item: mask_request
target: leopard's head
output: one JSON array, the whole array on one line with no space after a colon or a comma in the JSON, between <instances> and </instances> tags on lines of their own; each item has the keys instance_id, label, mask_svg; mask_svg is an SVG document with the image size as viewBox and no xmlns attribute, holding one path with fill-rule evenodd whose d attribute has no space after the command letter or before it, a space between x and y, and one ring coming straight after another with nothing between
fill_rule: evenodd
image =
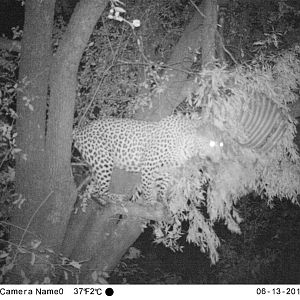
<instances>
[{"instance_id":1,"label":"leopard's head","mask_svg":"<svg viewBox=\"0 0 300 300\"><path fill-rule=\"evenodd\" d=\"M225 146L223 139L222 131L216 127L212 125L204 125L206 126L202 126L197 129L198 140L197 144L198 150L198 154L201 158L209 160L213 162L218 162L222 159Z\"/></svg>"}]
</instances>

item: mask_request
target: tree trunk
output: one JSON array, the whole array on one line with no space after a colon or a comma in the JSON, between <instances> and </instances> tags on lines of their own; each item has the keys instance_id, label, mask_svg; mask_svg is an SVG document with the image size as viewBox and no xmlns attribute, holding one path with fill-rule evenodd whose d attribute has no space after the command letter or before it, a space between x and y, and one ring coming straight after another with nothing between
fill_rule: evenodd
<instances>
[{"instance_id":1,"label":"tree trunk","mask_svg":"<svg viewBox=\"0 0 300 300\"><path fill-rule=\"evenodd\" d=\"M54 192L52 201L53 209L48 212L55 224L53 224L56 228L56 235L58 235L59 241L62 241L76 197L76 193L70 167L72 139L73 115L75 103L77 82L77 77L78 67L83 53L94 27L107 4L108 0L82 0L76 7L63 38L61 41L51 69L50 88L51 94L49 106L49 114L46 145L47 153L47 160L49 168L49 185Z\"/></svg>"},{"instance_id":2,"label":"tree trunk","mask_svg":"<svg viewBox=\"0 0 300 300\"><path fill-rule=\"evenodd\" d=\"M18 97L18 113L20 117L17 124L18 136L18 145L22 150L17 161L17 190L28 199L23 205L22 210L15 209L12 219L13 224L17 226L12 228L11 235L11 241L16 245L24 245L30 254L15 253L22 259L10 275L11 282L17 283L23 280L19 275L21 270L25 270L25 275L32 281L42 282L44 277L50 275L53 270L54 255L49 259L49 252L45 249L52 249L57 257L60 252L65 231L76 197L76 192L70 168L73 118L78 66L82 55L92 31L107 3L107 0L82 0L78 6L71 19L67 30L52 61L51 53L52 26L55 0L38 3L33 0L27 0L26 7L24 33L22 44L22 58L20 68L20 79L25 78L28 83ZM50 90L49 108L46 116L46 100L49 86ZM32 112L28 107L27 99L34 99ZM31 265L32 254L36 258L35 263ZM51 76L49 82L49 66L51 61ZM36 239L42 243L37 247ZM48 123L46 128L46 118Z\"/></svg>"},{"instance_id":3,"label":"tree trunk","mask_svg":"<svg viewBox=\"0 0 300 300\"><path fill-rule=\"evenodd\" d=\"M170 78L164 82L165 90L160 94L153 95L152 100L152 107L148 110L144 110L140 109L135 116L136 119L156 121L161 119L171 114L176 107L186 98L192 89L193 83L192 79L188 79L188 72L192 66L194 57L190 50L198 50L202 44L203 17L199 12L203 12L203 4L201 4L188 25L187 26L176 46L173 51L167 65L171 67L163 74Z\"/></svg>"},{"instance_id":4,"label":"tree trunk","mask_svg":"<svg viewBox=\"0 0 300 300\"><path fill-rule=\"evenodd\" d=\"M35 0L26 0L25 15L24 33L22 41L22 49L19 76L20 87L17 100L17 111L18 115L17 124L17 147L22 150L16 158L16 189L17 193L26 199L21 209L15 207L11 221L13 225L11 232L11 242L17 245L29 245L31 241L37 238L27 232L34 232L39 236L41 226L49 224L40 213L39 207L47 197L50 191L45 179L45 135L46 125L45 121L46 111L46 102L48 90L49 67L51 59L51 43L54 8L55 1L45 1L37 3ZM20 281L19 273L21 269L32 269L26 262L27 258L23 255L15 271L16 282ZM34 269L29 272L34 273Z\"/></svg>"}]
</instances>

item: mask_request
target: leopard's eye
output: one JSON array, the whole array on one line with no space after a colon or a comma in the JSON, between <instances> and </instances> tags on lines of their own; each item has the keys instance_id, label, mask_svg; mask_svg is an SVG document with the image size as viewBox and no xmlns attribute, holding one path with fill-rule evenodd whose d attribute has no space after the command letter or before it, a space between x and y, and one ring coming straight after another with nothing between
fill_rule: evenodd
<instances>
[{"instance_id":1,"label":"leopard's eye","mask_svg":"<svg viewBox=\"0 0 300 300\"><path fill-rule=\"evenodd\" d=\"M224 146L223 142L220 142L219 146L222 147Z\"/></svg>"},{"instance_id":2,"label":"leopard's eye","mask_svg":"<svg viewBox=\"0 0 300 300\"><path fill-rule=\"evenodd\" d=\"M209 144L210 147L215 147L216 146L216 142L211 140Z\"/></svg>"}]
</instances>

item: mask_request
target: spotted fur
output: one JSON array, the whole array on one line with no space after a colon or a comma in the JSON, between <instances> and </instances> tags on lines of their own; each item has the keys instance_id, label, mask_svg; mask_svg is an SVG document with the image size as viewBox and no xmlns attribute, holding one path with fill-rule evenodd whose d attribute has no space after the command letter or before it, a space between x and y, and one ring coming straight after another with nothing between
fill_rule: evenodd
<instances>
[{"instance_id":1,"label":"spotted fur","mask_svg":"<svg viewBox=\"0 0 300 300\"><path fill-rule=\"evenodd\" d=\"M183 116L170 116L157 122L138 121L130 119L106 118L100 119L93 122L81 129L77 130L74 136L76 148L81 152L82 156L91 167L94 179L97 183L99 194L107 194L113 167L117 167L128 171L141 172L142 183L141 190L146 200L155 200L157 195L156 190L157 187L156 176L160 169L181 166L190 158L197 155L204 159L209 158L213 161L219 161L221 157L221 149L223 145L219 142L220 138L218 130L214 127L201 125L198 120L192 120ZM167 182L161 182L159 185L165 188Z\"/></svg>"}]
</instances>

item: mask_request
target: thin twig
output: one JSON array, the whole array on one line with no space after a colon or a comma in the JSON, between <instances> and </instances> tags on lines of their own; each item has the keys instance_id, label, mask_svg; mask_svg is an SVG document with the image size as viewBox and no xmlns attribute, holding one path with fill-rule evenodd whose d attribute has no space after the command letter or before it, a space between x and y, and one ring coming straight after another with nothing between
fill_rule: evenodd
<instances>
[{"instance_id":1,"label":"thin twig","mask_svg":"<svg viewBox=\"0 0 300 300\"><path fill-rule=\"evenodd\" d=\"M108 74L108 73L114 66L115 60L116 62L116 57L119 51L120 47L120 44L116 52L114 52L111 44L109 38L108 39L113 55L113 58L112 62L108 68L104 71L101 79L100 80L94 93L91 100L85 110L78 123L78 128L80 128L80 126L85 116L90 108L96 97L104 80Z\"/></svg>"},{"instance_id":2,"label":"thin twig","mask_svg":"<svg viewBox=\"0 0 300 300\"><path fill-rule=\"evenodd\" d=\"M18 229L25 231L26 230L22 227L16 225L12 223L4 221L0 221L0 224L10 226L12 226ZM39 238L39 236L35 233L27 230L27 233L29 233Z\"/></svg>"},{"instance_id":3,"label":"thin twig","mask_svg":"<svg viewBox=\"0 0 300 300\"><path fill-rule=\"evenodd\" d=\"M206 17L197 6L192 0L189 1L192 3L192 4L196 9L200 15L204 18L206 18Z\"/></svg>"},{"instance_id":4,"label":"thin twig","mask_svg":"<svg viewBox=\"0 0 300 300\"><path fill-rule=\"evenodd\" d=\"M103 73L102 78L101 78L93 95L92 98L86 108L78 123L78 127L79 129L84 118L91 106L94 101L103 82L105 77L106 77L108 72L113 66L112 65L106 69Z\"/></svg>"},{"instance_id":5,"label":"thin twig","mask_svg":"<svg viewBox=\"0 0 300 300\"><path fill-rule=\"evenodd\" d=\"M229 51L230 50L227 50L223 42L221 34L217 31L217 35L218 34L220 38L220 42L223 49L230 57L237 66L238 64L238 63L233 56Z\"/></svg>"}]
</instances>

